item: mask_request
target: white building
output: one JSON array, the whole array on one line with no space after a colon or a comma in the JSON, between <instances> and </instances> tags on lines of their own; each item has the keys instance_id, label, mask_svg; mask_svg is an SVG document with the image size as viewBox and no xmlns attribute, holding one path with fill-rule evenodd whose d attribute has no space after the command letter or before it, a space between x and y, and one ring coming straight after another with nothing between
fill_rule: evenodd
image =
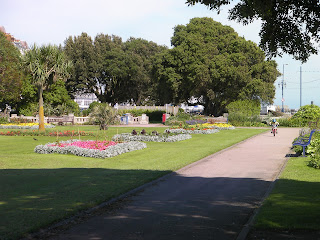
<instances>
[{"instance_id":1,"label":"white building","mask_svg":"<svg viewBox=\"0 0 320 240\"><path fill-rule=\"evenodd\" d=\"M78 104L81 110L88 109L90 104L93 102L100 102L96 96L95 94L91 93L84 93L82 94L76 94L75 97L74 101Z\"/></svg>"}]
</instances>

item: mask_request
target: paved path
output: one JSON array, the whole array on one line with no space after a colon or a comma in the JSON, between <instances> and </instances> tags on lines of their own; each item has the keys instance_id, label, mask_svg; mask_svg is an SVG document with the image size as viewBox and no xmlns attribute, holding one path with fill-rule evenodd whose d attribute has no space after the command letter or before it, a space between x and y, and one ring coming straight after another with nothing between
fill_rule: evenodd
<instances>
[{"instance_id":1,"label":"paved path","mask_svg":"<svg viewBox=\"0 0 320 240\"><path fill-rule=\"evenodd\" d=\"M216 239L221 240L236 239L239 234L252 215L254 210L261 202L268 189L279 173L285 161L285 156L290 150L291 143L298 134L298 129L288 128L280 129L278 135L274 137L268 132L257 136L226 150L205 158L180 170L154 185L147 188L142 192L130 198L126 205L113 213L107 213L93 217L87 221L75 226L53 239L109 239L113 240L132 239L175 239L181 239L185 240L192 239Z\"/></svg>"}]
</instances>

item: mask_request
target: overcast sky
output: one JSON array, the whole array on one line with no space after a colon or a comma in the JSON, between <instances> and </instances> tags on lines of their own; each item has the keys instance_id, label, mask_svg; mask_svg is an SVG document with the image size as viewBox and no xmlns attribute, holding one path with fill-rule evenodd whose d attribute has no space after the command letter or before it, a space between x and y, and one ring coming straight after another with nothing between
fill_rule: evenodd
<instances>
[{"instance_id":1,"label":"overcast sky","mask_svg":"<svg viewBox=\"0 0 320 240\"><path fill-rule=\"evenodd\" d=\"M29 45L35 44L63 44L67 36L77 36L84 32L89 34L93 39L99 33L121 36L124 42L130 37L142 38L163 45L170 47L170 41L173 34L173 28L180 24L186 25L193 17L210 17L223 24L233 27L238 34L259 44L260 21L246 26L227 20L228 7L225 7L219 15L202 5L187 6L184 0L123 0L119 1L103 0L53 0L49 1L43 0L1 0L0 9L0 25L4 26L6 30L18 39L26 41ZM290 108L298 108L300 104L300 62L293 60L289 55L282 58L276 58L278 69L282 74L284 65L284 79L286 83L284 90L285 105L289 105ZM302 65L302 105L309 104L313 100L315 104L320 105L320 71L319 67L320 56L313 56L307 63ZM282 75L276 82L277 90L275 104L281 105L282 92L278 85L282 80Z\"/></svg>"}]
</instances>

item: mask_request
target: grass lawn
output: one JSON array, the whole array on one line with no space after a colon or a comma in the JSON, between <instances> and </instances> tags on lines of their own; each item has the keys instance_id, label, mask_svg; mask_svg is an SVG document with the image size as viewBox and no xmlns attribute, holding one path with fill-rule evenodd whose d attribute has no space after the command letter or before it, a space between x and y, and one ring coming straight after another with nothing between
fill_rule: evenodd
<instances>
[{"instance_id":1,"label":"grass lawn","mask_svg":"<svg viewBox=\"0 0 320 240\"><path fill-rule=\"evenodd\" d=\"M45 137L37 136L35 141L32 136L0 136L0 233L0 239L13 239L22 237L25 233L35 231L40 228L51 224L76 213L80 210L89 208L126 192L145 183L153 180L209 155L232 145L247 138L265 131L267 129L238 129L221 131L215 134L205 135L193 135L191 139L173 143L147 143L148 148L105 159L88 158L69 155L50 154L46 155L33 153L35 145L56 141L55 137ZM133 128L116 128L112 127L105 133L110 137L116 133L131 132ZM80 131L97 131L97 127L89 126L83 126ZM152 130L162 132L166 128L153 128ZM62 130L72 129L72 127L58 127ZM69 137L61 137L60 140L67 140ZM81 139L92 139L92 137L81 137ZM138 131L143 128L134 128Z\"/></svg>"},{"instance_id":2,"label":"grass lawn","mask_svg":"<svg viewBox=\"0 0 320 240\"><path fill-rule=\"evenodd\" d=\"M305 229L320 230L320 170L309 167L307 165L309 159L301 157L299 158L291 158L280 178L277 182L271 194L264 203L258 215L254 226L257 230L261 229L284 230L300 230Z\"/></svg>"}]
</instances>

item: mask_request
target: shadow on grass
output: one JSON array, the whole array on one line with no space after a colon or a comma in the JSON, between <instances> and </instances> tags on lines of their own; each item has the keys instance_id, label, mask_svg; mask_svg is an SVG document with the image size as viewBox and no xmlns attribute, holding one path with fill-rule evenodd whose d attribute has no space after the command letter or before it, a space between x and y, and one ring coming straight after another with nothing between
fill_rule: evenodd
<instances>
[{"instance_id":1,"label":"shadow on grass","mask_svg":"<svg viewBox=\"0 0 320 240\"><path fill-rule=\"evenodd\" d=\"M229 239L235 239L252 213L260 203L271 182L250 178L236 178L218 177L214 178L188 177L174 173L164 181L160 181L141 192L132 196L126 201L120 202L113 211L100 212L101 216L96 216L85 223L74 226L59 239L77 239L83 237L89 239ZM171 172L165 171L102 169L72 169L48 169L0 170L0 180L1 184L0 195L0 239L14 239L63 219L71 216L83 209L87 209ZM298 196L291 194L292 188L296 188L302 193L308 189L319 189L319 183L302 182L287 180L279 180L279 184L284 184L288 191L279 193L281 200L292 199L293 205L286 204L277 210L283 219L288 217L287 211L295 211L300 208L299 213L303 219L319 225L320 218L316 219L310 216L309 212L320 213L320 192L316 190L314 199L307 199L302 194Z\"/></svg>"},{"instance_id":2,"label":"shadow on grass","mask_svg":"<svg viewBox=\"0 0 320 240\"><path fill-rule=\"evenodd\" d=\"M248 178L227 178L221 177L215 178L187 177L174 173L164 181L160 181L136 195L131 196L128 201L120 202L115 212L102 212L100 217L88 225L74 226L73 235L74 239L82 237L106 239L134 239L138 238L147 239L194 239L194 235L198 239L234 239L247 221L252 212L261 200L271 182ZM16 170L0 170L1 195L0 216L0 235L4 239L17 238L23 236L28 232L32 232L75 214L80 210L89 208L169 173L168 171L127 170L107 169L30 169ZM67 236L60 239L68 239Z\"/></svg>"},{"instance_id":3,"label":"shadow on grass","mask_svg":"<svg viewBox=\"0 0 320 240\"><path fill-rule=\"evenodd\" d=\"M72 215L83 209L87 209L105 201L120 195L128 191L162 176L169 173L168 171L128 170L106 169L84 169L66 168L64 169L8 169L0 170L0 239L14 239L20 237L27 232L34 231L42 227Z\"/></svg>"}]
</instances>

